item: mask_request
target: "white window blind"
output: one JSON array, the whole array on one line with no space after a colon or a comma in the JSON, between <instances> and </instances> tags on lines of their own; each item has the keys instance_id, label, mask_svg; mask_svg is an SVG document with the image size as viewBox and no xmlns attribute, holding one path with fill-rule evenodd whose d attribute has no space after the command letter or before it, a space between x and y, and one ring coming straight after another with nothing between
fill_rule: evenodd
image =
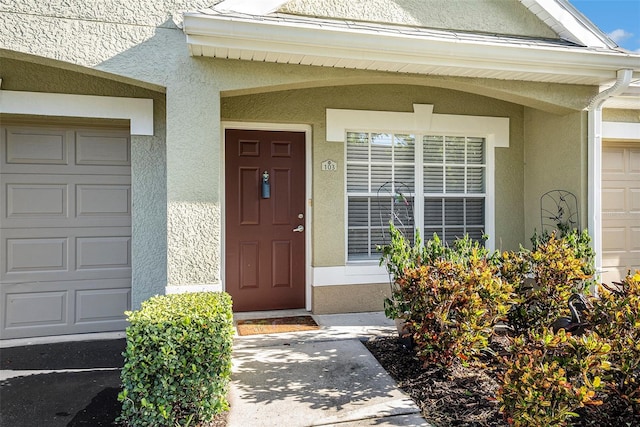
<instances>
[{"instance_id":1,"label":"white window blind","mask_svg":"<svg viewBox=\"0 0 640 427\"><path fill-rule=\"evenodd\" d=\"M376 250L377 245L388 243L387 229L390 220L412 240L414 224L420 224L423 236L430 238L435 232L448 243L468 233L472 239L481 239L485 225L486 145L484 138L457 136L354 132L348 132L346 148L347 224L347 253L349 261L377 259L380 255ZM410 211L411 218L406 218L407 209L402 205L420 203Z\"/></svg>"},{"instance_id":2,"label":"white window blind","mask_svg":"<svg viewBox=\"0 0 640 427\"><path fill-rule=\"evenodd\" d=\"M414 217L408 218L406 214L398 214L405 204L413 205L415 174L415 136L407 134L351 132L347 134L347 155L348 233L348 259L353 260L378 258L376 246L384 243L390 220L396 225L412 236L414 227ZM403 186L395 186L393 182L402 182ZM400 207L394 207L397 202ZM395 216L390 213L396 212Z\"/></svg>"}]
</instances>

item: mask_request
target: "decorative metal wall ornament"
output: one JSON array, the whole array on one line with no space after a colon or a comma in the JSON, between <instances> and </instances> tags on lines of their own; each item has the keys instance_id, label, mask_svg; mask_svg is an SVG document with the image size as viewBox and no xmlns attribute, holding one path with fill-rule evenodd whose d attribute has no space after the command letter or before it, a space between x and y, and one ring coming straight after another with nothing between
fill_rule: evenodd
<instances>
[{"instance_id":1,"label":"decorative metal wall ornament","mask_svg":"<svg viewBox=\"0 0 640 427\"><path fill-rule=\"evenodd\" d=\"M552 190L542 195L540 200L541 212L541 220L542 232L550 233L554 231L558 231L562 234L575 229L580 230L580 221L576 196L571 192L564 190Z\"/></svg>"}]
</instances>

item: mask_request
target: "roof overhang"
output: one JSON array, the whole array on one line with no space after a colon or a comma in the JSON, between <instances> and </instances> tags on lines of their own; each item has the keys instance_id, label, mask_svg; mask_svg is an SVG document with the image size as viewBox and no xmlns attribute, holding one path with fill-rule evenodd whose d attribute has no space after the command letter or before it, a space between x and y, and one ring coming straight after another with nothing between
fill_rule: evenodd
<instances>
[{"instance_id":1,"label":"roof overhang","mask_svg":"<svg viewBox=\"0 0 640 427\"><path fill-rule=\"evenodd\" d=\"M615 80L617 69L634 69L634 78L640 78L640 55L608 49L577 46L571 43L554 40L536 40L503 36L472 34L411 27L297 17L289 15L272 15L260 16L241 14L223 14L210 10L184 14L184 29L191 55L254 61L405 73L592 85L605 85Z\"/></svg>"}]
</instances>

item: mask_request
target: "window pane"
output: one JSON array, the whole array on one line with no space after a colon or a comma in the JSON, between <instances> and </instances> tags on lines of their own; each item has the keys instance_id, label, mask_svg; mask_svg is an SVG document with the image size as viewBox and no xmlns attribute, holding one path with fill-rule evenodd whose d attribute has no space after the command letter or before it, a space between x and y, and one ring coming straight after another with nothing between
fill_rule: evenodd
<instances>
[{"instance_id":1,"label":"window pane","mask_svg":"<svg viewBox=\"0 0 640 427\"><path fill-rule=\"evenodd\" d=\"M424 163L443 163L444 145L444 137L440 136L423 136L423 141Z\"/></svg>"},{"instance_id":2,"label":"window pane","mask_svg":"<svg viewBox=\"0 0 640 427\"><path fill-rule=\"evenodd\" d=\"M443 221L442 203L443 203L441 198L436 199L430 198L425 199L424 213L425 229L429 226L433 226L442 225Z\"/></svg>"},{"instance_id":3,"label":"window pane","mask_svg":"<svg viewBox=\"0 0 640 427\"><path fill-rule=\"evenodd\" d=\"M446 193L464 193L465 185L465 172L464 167L452 167L448 166L446 169Z\"/></svg>"},{"instance_id":4,"label":"window pane","mask_svg":"<svg viewBox=\"0 0 640 427\"><path fill-rule=\"evenodd\" d=\"M465 160L465 137L447 137L445 144L446 149L445 153L446 157L446 164L464 164Z\"/></svg>"},{"instance_id":5,"label":"window pane","mask_svg":"<svg viewBox=\"0 0 640 427\"><path fill-rule=\"evenodd\" d=\"M404 166L400 166L396 165L395 170L395 174L394 181L399 182L407 186L408 191L413 192L415 187L414 182L414 167L411 165Z\"/></svg>"},{"instance_id":6,"label":"window pane","mask_svg":"<svg viewBox=\"0 0 640 427\"><path fill-rule=\"evenodd\" d=\"M484 142L484 138L467 138L467 164L480 164L484 165L485 163Z\"/></svg>"},{"instance_id":7,"label":"window pane","mask_svg":"<svg viewBox=\"0 0 640 427\"><path fill-rule=\"evenodd\" d=\"M368 179L368 165L359 165L347 164L347 191L350 192L369 192Z\"/></svg>"},{"instance_id":8,"label":"window pane","mask_svg":"<svg viewBox=\"0 0 640 427\"><path fill-rule=\"evenodd\" d=\"M394 141L395 145L394 150L394 161L399 162L403 162L414 163L415 157L415 137L412 135L395 135Z\"/></svg>"},{"instance_id":9,"label":"window pane","mask_svg":"<svg viewBox=\"0 0 640 427\"><path fill-rule=\"evenodd\" d=\"M443 185L443 166L424 166L424 191L427 193L443 193L444 190Z\"/></svg>"},{"instance_id":10,"label":"window pane","mask_svg":"<svg viewBox=\"0 0 640 427\"><path fill-rule=\"evenodd\" d=\"M445 199L445 225L449 225L464 226L464 199Z\"/></svg>"},{"instance_id":11,"label":"window pane","mask_svg":"<svg viewBox=\"0 0 640 427\"><path fill-rule=\"evenodd\" d=\"M358 258L369 258L369 249L368 251L369 243L368 230L356 229L350 229L348 232L348 252L350 260L354 254ZM360 255L359 257L356 255Z\"/></svg>"},{"instance_id":12,"label":"window pane","mask_svg":"<svg viewBox=\"0 0 640 427\"><path fill-rule=\"evenodd\" d=\"M390 134L384 134L382 133L376 134L375 133L371 135L371 160L375 162L392 162L392 144L393 136Z\"/></svg>"},{"instance_id":13,"label":"window pane","mask_svg":"<svg viewBox=\"0 0 640 427\"><path fill-rule=\"evenodd\" d=\"M485 189L485 182L484 175L485 167L468 167L467 172L467 193L484 193Z\"/></svg>"},{"instance_id":14,"label":"window pane","mask_svg":"<svg viewBox=\"0 0 640 427\"><path fill-rule=\"evenodd\" d=\"M472 240L478 241L482 241L483 233L483 229L481 228L467 228L467 233Z\"/></svg>"},{"instance_id":15,"label":"window pane","mask_svg":"<svg viewBox=\"0 0 640 427\"><path fill-rule=\"evenodd\" d=\"M392 167L389 163L389 165L371 165L371 192L377 192L380 187L386 183L392 180Z\"/></svg>"},{"instance_id":16,"label":"window pane","mask_svg":"<svg viewBox=\"0 0 640 427\"><path fill-rule=\"evenodd\" d=\"M369 202L368 198L360 198L350 197L348 201L348 227L361 226L365 226L365 227L369 225Z\"/></svg>"},{"instance_id":17,"label":"window pane","mask_svg":"<svg viewBox=\"0 0 640 427\"><path fill-rule=\"evenodd\" d=\"M484 199L476 198L478 199L466 199L466 226L484 226L485 217L484 210Z\"/></svg>"},{"instance_id":18,"label":"window pane","mask_svg":"<svg viewBox=\"0 0 640 427\"><path fill-rule=\"evenodd\" d=\"M444 234L443 230L441 227L435 228L436 227L431 227L429 228L425 228L424 237L423 241L433 240L433 238L434 234L439 235L438 236L442 241Z\"/></svg>"},{"instance_id":19,"label":"window pane","mask_svg":"<svg viewBox=\"0 0 640 427\"><path fill-rule=\"evenodd\" d=\"M383 227L388 228L389 221L393 220L392 219L392 215L393 201L390 195L389 197L381 197L372 199L371 210L371 225L377 227Z\"/></svg>"},{"instance_id":20,"label":"window pane","mask_svg":"<svg viewBox=\"0 0 640 427\"><path fill-rule=\"evenodd\" d=\"M443 240L450 246L452 246L455 241L464 237L464 229L462 228L447 228L446 230L445 228L444 238Z\"/></svg>"},{"instance_id":21,"label":"window pane","mask_svg":"<svg viewBox=\"0 0 640 427\"><path fill-rule=\"evenodd\" d=\"M382 246L391 242L385 240L385 234L383 229L379 228L373 228L371 231L371 236L370 253L372 258L380 256L377 250L378 245Z\"/></svg>"},{"instance_id":22,"label":"window pane","mask_svg":"<svg viewBox=\"0 0 640 427\"><path fill-rule=\"evenodd\" d=\"M368 135L367 133L363 133L349 132L347 135L347 161L363 161L365 162L369 160L369 156L368 152L369 148Z\"/></svg>"}]
</instances>

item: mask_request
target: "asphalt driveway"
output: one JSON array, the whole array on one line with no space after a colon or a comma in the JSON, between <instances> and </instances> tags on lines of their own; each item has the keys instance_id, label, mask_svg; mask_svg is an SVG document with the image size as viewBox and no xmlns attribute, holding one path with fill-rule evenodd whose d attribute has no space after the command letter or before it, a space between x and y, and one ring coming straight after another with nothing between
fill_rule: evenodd
<instances>
[{"instance_id":1,"label":"asphalt driveway","mask_svg":"<svg viewBox=\"0 0 640 427\"><path fill-rule=\"evenodd\" d=\"M17 427L52 426L111 426L119 414L121 405L116 399L120 389L120 369L124 363L122 355L126 344L125 339L67 342L4 348L0 348L0 425Z\"/></svg>"}]
</instances>

